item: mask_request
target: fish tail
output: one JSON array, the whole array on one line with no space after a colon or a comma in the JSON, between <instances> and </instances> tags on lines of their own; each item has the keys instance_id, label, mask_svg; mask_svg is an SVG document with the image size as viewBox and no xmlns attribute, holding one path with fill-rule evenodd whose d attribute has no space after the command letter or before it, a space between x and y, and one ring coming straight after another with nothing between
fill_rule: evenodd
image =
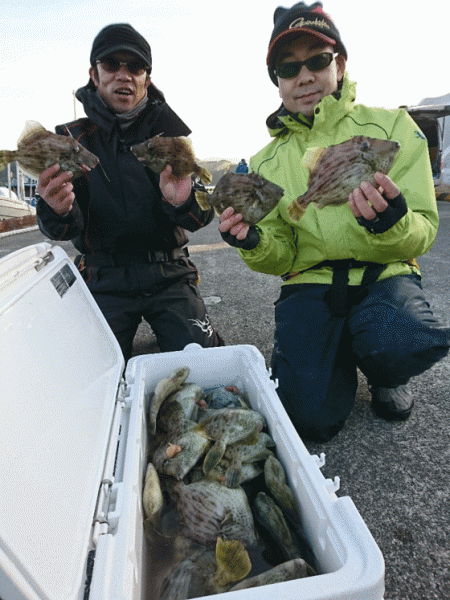
<instances>
[{"instance_id":1,"label":"fish tail","mask_svg":"<svg viewBox=\"0 0 450 600\"><path fill-rule=\"evenodd\" d=\"M209 196L208 192L204 192L196 190L194 192L197 203L201 209L206 211L210 209L211 207L210 203L209 202Z\"/></svg>"},{"instance_id":2,"label":"fish tail","mask_svg":"<svg viewBox=\"0 0 450 600\"><path fill-rule=\"evenodd\" d=\"M5 169L8 165L9 164L15 161L16 159L17 151L1 150L0 153L0 170L1 170Z\"/></svg>"},{"instance_id":3,"label":"fish tail","mask_svg":"<svg viewBox=\"0 0 450 600\"><path fill-rule=\"evenodd\" d=\"M216 543L216 555L217 571L214 577L213 581L217 588L225 587L246 577L251 570L252 566L249 555L242 542L235 540L225 540L219 537Z\"/></svg>"},{"instance_id":4,"label":"fish tail","mask_svg":"<svg viewBox=\"0 0 450 600\"><path fill-rule=\"evenodd\" d=\"M202 167L197 167L195 171L196 175L205 183L208 185L211 184L212 180L212 176L210 172L206 169Z\"/></svg>"},{"instance_id":5,"label":"fish tail","mask_svg":"<svg viewBox=\"0 0 450 600\"><path fill-rule=\"evenodd\" d=\"M290 218L296 221L300 220L305 212L308 204L301 200L301 196L291 203L287 210Z\"/></svg>"},{"instance_id":6,"label":"fish tail","mask_svg":"<svg viewBox=\"0 0 450 600\"><path fill-rule=\"evenodd\" d=\"M223 457L226 448L226 444L218 439L214 445L208 452L205 457L203 464L203 471L205 475L208 475L218 464Z\"/></svg>"}]
</instances>

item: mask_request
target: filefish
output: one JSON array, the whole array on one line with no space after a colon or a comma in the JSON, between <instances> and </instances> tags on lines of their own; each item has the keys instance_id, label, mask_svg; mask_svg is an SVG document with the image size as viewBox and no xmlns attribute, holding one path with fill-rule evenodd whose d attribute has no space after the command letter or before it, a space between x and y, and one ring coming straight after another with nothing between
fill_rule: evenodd
<instances>
[{"instance_id":1,"label":"filefish","mask_svg":"<svg viewBox=\"0 0 450 600\"><path fill-rule=\"evenodd\" d=\"M297 558L276 566L271 569L256 576L244 580L230 588L228 591L234 591L272 584L287 581L289 581L305 577L315 575L315 573L311 567L301 558Z\"/></svg>"},{"instance_id":2,"label":"filefish","mask_svg":"<svg viewBox=\"0 0 450 600\"><path fill-rule=\"evenodd\" d=\"M216 185L212 194L196 192L196 201L203 210L213 207L219 216L229 206L234 208L235 212L242 214L244 222L250 225L257 223L275 208L284 193L283 189L277 185L268 181L257 173L253 172L248 174L230 173L223 175Z\"/></svg>"},{"instance_id":3,"label":"filefish","mask_svg":"<svg viewBox=\"0 0 450 600\"><path fill-rule=\"evenodd\" d=\"M164 378L158 382L150 402L149 411L149 431L153 436L156 432L156 422L159 410L162 404L167 397L174 392L179 390L191 371L188 367L182 367L175 370L166 378Z\"/></svg>"},{"instance_id":4,"label":"filefish","mask_svg":"<svg viewBox=\"0 0 450 600\"><path fill-rule=\"evenodd\" d=\"M195 431L191 430L176 438L171 438L171 442L162 445L154 454L152 461L159 473L171 476L178 480L184 478L194 466L210 445L210 441L203 435Z\"/></svg>"},{"instance_id":5,"label":"filefish","mask_svg":"<svg viewBox=\"0 0 450 600\"><path fill-rule=\"evenodd\" d=\"M400 148L400 144L396 141L371 138L363 136L356 136L344 142L325 148L310 148L303 157L303 163L309 171L308 189L305 193L297 198L288 208L288 215L297 222L303 215L308 205L312 202L320 209L329 205L339 205L348 201L350 193L364 181L374 184L374 173L379 172L388 173Z\"/></svg>"},{"instance_id":6,"label":"filefish","mask_svg":"<svg viewBox=\"0 0 450 600\"><path fill-rule=\"evenodd\" d=\"M184 534L198 543L208 546L215 544L218 537L240 541L247 547L255 546L257 540L252 513L246 494L242 488L228 488L216 482L204 479L187 485L182 481L173 488L178 497L177 508L180 514L184 527Z\"/></svg>"},{"instance_id":7,"label":"filefish","mask_svg":"<svg viewBox=\"0 0 450 600\"><path fill-rule=\"evenodd\" d=\"M144 141L131 147L133 154L150 169L157 173L161 173L168 164L172 167L173 175L177 178L182 179L194 173L206 184L210 184L212 180L211 173L199 165L195 156L190 140L185 137L163 137L159 135Z\"/></svg>"},{"instance_id":8,"label":"filefish","mask_svg":"<svg viewBox=\"0 0 450 600\"><path fill-rule=\"evenodd\" d=\"M285 519L281 510L272 499L268 495L261 491L257 495L254 501L254 512L257 519L261 524L270 534L287 559L302 558L301 552L297 545L293 535Z\"/></svg>"},{"instance_id":9,"label":"filefish","mask_svg":"<svg viewBox=\"0 0 450 600\"><path fill-rule=\"evenodd\" d=\"M266 458L264 466L264 472L265 482L269 490L284 511L290 516L292 520L299 519L295 500L291 489L286 482L286 474L284 468L275 456L272 454Z\"/></svg>"},{"instance_id":10,"label":"filefish","mask_svg":"<svg viewBox=\"0 0 450 600\"><path fill-rule=\"evenodd\" d=\"M223 409L218 409L210 413L200 421L196 429L200 432L216 442L208 452L203 463L203 470L206 475L215 468L222 458L225 452L227 445L243 440L248 440L249 443L256 443L258 439L259 435L265 424L264 418L258 412L247 409Z\"/></svg>"},{"instance_id":11,"label":"filefish","mask_svg":"<svg viewBox=\"0 0 450 600\"><path fill-rule=\"evenodd\" d=\"M160 515L164 504L163 494L162 493L158 474L153 464L149 463L147 467L144 484L143 497L143 506L145 517L156 523Z\"/></svg>"},{"instance_id":12,"label":"filefish","mask_svg":"<svg viewBox=\"0 0 450 600\"><path fill-rule=\"evenodd\" d=\"M292 491L286 481L286 474L283 466L272 453L266 459L264 465L264 477L266 485L268 489L286 517L296 536L297 541L297 545L301 552L300 556L306 560L311 565L315 565L315 559L313 551L304 531L300 514Z\"/></svg>"},{"instance_id":13,"label":"filefish","mask_svg":"<svg viewBox=\"0 0 450 600\"><path fill-rule=\"evenodd\" d=\"M268 458L272 453L269 447L274 447L275 443L269 435L261 431L255 444L237 443L227 446L223 457L228 460L229 464L224 477L224 484L229 487L234 487L243 482L244 478L248 481L248 465ZM242 473L245 470L247 474Z\"/></svg>"},{"instance_id":14,"label":"filefish","mask_svg":"<svg viewBox=\"0 0 450 600\"><path fill-rule=\"evenodd\" d=\"M41 173L48 167L56 163L60 166L61 171L72 171L74 179L88 172L99 164L99 160L97 156L90 152L71 136L59 135L46 130L42 125L34 121L27 121L24 130L19 138L17 145L17 150L0 150L0 172L9 164L15 161L19 164L23 171L33 178L38 179Z\"/></svg>"},{"instance_id":15,"label":"filefish","mask_svg":"<svg viewBox=\"0 0 450 600\"><path fill-rule=\"evenodd\" d=\"M247 551L241 542L234 540L225 540L219 537L217 541L215 551L193 549L188 557L173 566L166 574L163 580L159 600L184 600L188 598L194 598L226 591L230 585L245 578L251 570L251 562Z\"/></svg>"},{"instance_id":16,"label":"filefish","mask_svg":"<svg viewBox=\"0 0 450 600\"><path fill-rule=\"evenodd\" d=\"M248 408L247 404L240 394L238 389L233 386L222 386L208 391L205 400L208 408L214 409L225 408Z\"/></svg>"}]
</instances>

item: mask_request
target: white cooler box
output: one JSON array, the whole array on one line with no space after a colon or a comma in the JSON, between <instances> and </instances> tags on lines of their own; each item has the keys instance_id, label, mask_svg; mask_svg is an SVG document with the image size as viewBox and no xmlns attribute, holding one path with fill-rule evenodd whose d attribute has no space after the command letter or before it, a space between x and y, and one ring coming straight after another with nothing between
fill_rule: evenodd
<instances>
[{"instance_id":1,"label":"white cooler box","mask_svg":"<svg viewBox=\"0 0 450 600\"><path fill-rule=\"evenodd\" d=\"M177 367L187 365L191 371L188 380L206 388L233 383L245 389L253 407L264 415L303 517L305 529L321 570L317 576L213 596L218 600L262 600L270 596L282 600L377 600L384 597L384 567L383 556L350 498L335 496L340 481L325 479L319 470L325 458L310 455L295 431L280 402L266 370L263 357L255 347L246 345L207 349L192 344L180 352L141 356L130 360L124 376L124 361L118 344L69 257L61 248L44 243L19 250L0 260L0 301L1 439L0 468L0 600L153 600L148 574L151 561L142 527L143 515L141 499L147 456L146 403L157 382Z\"/></svg>"}]
</instances>

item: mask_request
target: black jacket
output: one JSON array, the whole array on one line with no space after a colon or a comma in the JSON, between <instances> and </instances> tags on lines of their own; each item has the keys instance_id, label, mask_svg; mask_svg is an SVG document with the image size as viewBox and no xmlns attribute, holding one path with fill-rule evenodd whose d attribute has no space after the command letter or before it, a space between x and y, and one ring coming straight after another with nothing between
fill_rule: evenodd
<instances>
[{"instance_id":1,"label":"black jacket","mask_svg":"<svg viewBox=\"0 0 450 600\"><path fill-rule=\"evenodd\" d=\"M148 103L135 122L125 131L121 130L116 115L100 101L92 85L88 85L78 90L76 96L82 103L88 117L55 128L57 133L67 135L69 130L74 138L100 159L100 164L86 176L79 177L73 182L76 201L69 215L63 218L59 216L41 199L37 202L37 217L40 230L52 240L72 240L76 248L83 254L93 256L118 252L131 246L167 251L184 245L188 241L184 229L194 231L208 224L213 218L213 210L203 211L198 207L193 193L188 201L180 207L174 207L162 199L159 187L159 176L142 165L130 150L130 146L158 134L166 136L184 136L190 134L190 130L165 102L163 97L154 87L150 85Z\"/></svg>"}]
</instances>

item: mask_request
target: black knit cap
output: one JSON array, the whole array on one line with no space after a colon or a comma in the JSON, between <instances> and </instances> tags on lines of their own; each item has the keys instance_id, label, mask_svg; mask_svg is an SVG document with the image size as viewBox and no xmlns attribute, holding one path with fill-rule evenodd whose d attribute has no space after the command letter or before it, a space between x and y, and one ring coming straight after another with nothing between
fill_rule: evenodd
<instances>
[{"instance_id":1,"label":"black knit cap","mask_svg":"<svg viewBox=\"0 0 450 600\"><path fill-rule=\"evenodd\" d=\"M274 17L274 28L270 40L266 63L268 67L269 75L273 83L278 86L276 74L274 73L275 63L278 52L282 46L296 37L306 33L314 36L321 40L327 44L335 46L337 52L342 53L347 59L347 52L340 38L339 32L330 17L323 10L321 2L316 2L309 6L303 2L299 2L290 8L280 6L275 10Z\"/></svg>"},{"instance_id":2,"label":"black knit cap","mask_svg":"<svg viewBox=\"0 0 450 600\"><path fill-rule=\"evenodd\" d=\"M112 24L102 29L98 34L94 40L90 56L90 62L93 67L96 63L96 61L101 59L108 55L118 51L129 51L136 55L144 61L148 73L150 73L152 64L151 51L149 44L130 24Z\"/></svg>"}]
</instances>

